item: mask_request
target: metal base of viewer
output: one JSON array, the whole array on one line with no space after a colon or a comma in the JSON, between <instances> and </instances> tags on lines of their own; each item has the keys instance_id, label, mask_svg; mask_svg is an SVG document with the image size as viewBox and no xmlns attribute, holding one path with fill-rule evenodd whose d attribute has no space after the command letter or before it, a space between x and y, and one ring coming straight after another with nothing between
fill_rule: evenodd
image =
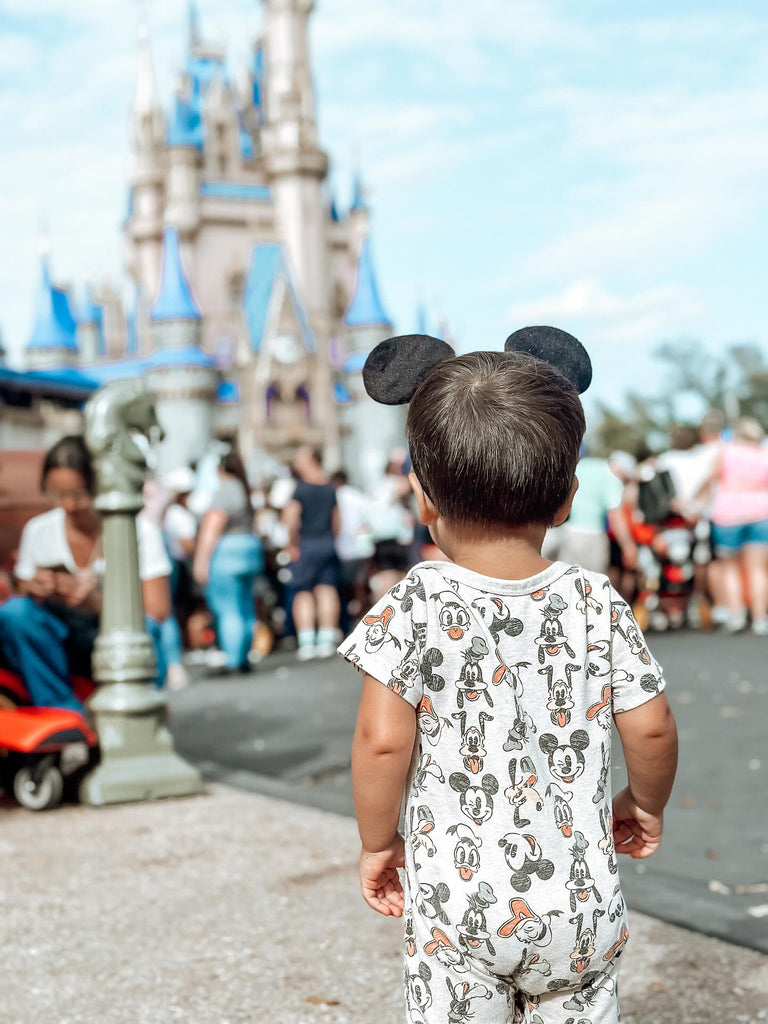
<instances>
[{"instance_id":1,"label":"metal base of viewer","mask_svg":"<svg viewBox=\"0 0 768 1024\"><path fill-rule=\"evenodd\" d=\"M79 796L82 802L94 806L200 794L203 789L200 773L174 752L172 738L166 726L166 704L160 693L145 684L124 682L103 686L90 702L100 740L101 762L81 783Z\"/></svg>"}]
</instances>

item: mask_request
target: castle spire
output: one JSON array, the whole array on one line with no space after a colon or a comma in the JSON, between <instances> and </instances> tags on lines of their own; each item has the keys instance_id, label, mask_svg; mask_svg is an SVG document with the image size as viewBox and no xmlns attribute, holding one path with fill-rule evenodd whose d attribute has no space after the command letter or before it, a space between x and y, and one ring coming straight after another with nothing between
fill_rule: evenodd
<instances>
[{"instance_id":1,"label":"castle spire","mask_svg":"<svg viewBox=\"0 0 768 1024\"><path fill-rule=\"evenodd\" d=\"M284 226L284 240L288 257L304 302L311 316L327 317L329 310L326 237L327 205L323 184L328 172L328 156L318 145L314 90L310 63L308 22L315 0L264 0L264 32L265 52L264 87L265 121L262 137L265 166L274 197L278 219Z\"/></svg>"},{"instance_id":2,"label":"castle spire","mask_svg":"<svg viewBox=\"0 0 768 1024\"><path fill-rule=\"evenodd\" d=\"M428 335L429 333L427 319L427 313L425 304L423 301L418 304L417 311L417 326L416 333L422 335Z\"/></svg>"},{"instance_id":3,"label":"castle spire","mask_svg":"<svg viewBox=\"0 0 768 1024\"><path fill-rule=\"evenodd\" d=\"M138 21L137 37L138 41L137 52L137 71L136 90L134 102L134 114L139 117L150 115L160 106L158 96L152 59L149 26L142 15Z\"/></svg>"},{"instance_id":4,"label":"castle spire","mask_svg":"<svg viewBox=\"0 0 768 1024\"><path fill-rule=\"evenodd\" d=\"M161 255L161 238L163 226L165 175L163 152L165 141L165 118L158 94L153 66L149 27L142 14L137 25L137 74L132 120L133 149L129 209L124 226L127 265L133 278L151 294L157 285Z\"/></svg>"},{"instance_id":5,"label":"castle spire","mask_svg":"<svg viewBox=\"0 0 768 1024\"><path fill-rule=\"evenodd\" d=\"M352 202L349 211L366 210L367 206L365 195L365 190L362 179L361 172L356 171L353 181L353 191Z\"/></svg>"},{"instance_id":6,"label":"castle spire","mask_svg":"<svg viewBox=\"0 0 768 1024\"><path fill-rule=\"evenodd\" d=\"M268 80L266 117L268 124L277 126L288 121L299 122L302 144L316 144L316 125L315 102L309 54L308 19L314 7L314 0L264 0L265 12L265 35L267 47L266 69Z\"/></svg>"},{"instance_id":7,"label":"castle spire","mask_svg":"<svg viewBox=\"0 0 768 1024\"><path fill-rule=\"evenodd\" d=\"M391 326L391 321L384 309L379 295L369 237L365 236L362 240L358 257L355 288L352 300L344 318L345 324L349 327L376 326Z\"/></svg>"},{"instance_id":8,"label":"castle spire","mask_svg":"<svg viewBox=\"0 0 768 1024\"><path fill-rule=\"evenodd\" d=\"M193 295L182 265L178 233L174 227L166 227L163 236L163 258L160 289L150 312L150 320L154 323L166 321L201 321L201 314Z\"/></svg>"},{"instance_id":9,"label":"castle spire","mask_svg":"<svg viewBox=\"0 0 768 1024\"><path fill-rule=\"evenodd\" d=\"M105 354L103 330L103 307L96 302L93 293L92 287L88 284L79 311L77 330L80 353L80 362L84 365L89 365Z\"/></svg>"},{"instance_id":10,"label":"castle spire","mask_svg":"<svg viewBox=\"0 0 768 1024\"><path fill-rule=\"evenodd\" d=\"M196 0L188 0L187 18L188 30L188 43L189 57L193 56L196 48L200 46L201 41L201 37L199 25L199 15Z\"/></svg>"},{"instance_id":11,"label":"castle spire","mask_svg":"<svg viewBox=\"0 0 768 1024\"><path fill-rule=\"evenodd\" d=\"M135 176L140 177L153 169L163 142L164 128L164 118L157 88L152 59L149 27L144 17L140 16L137 28L137 66L136 85L132 115L135 159Z\"/></svg>"}]
</instances>

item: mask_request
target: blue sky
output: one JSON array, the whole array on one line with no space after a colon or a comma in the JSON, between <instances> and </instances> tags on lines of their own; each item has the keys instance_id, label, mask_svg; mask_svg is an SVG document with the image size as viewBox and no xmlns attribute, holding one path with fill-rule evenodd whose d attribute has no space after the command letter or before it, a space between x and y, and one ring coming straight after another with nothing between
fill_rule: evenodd
<instances>
[{"instance_id":1,"label":"blue sky","mask_svg":"<svg viewBox=\"0 0 768 1024\"><path fill-rule=\"evenodd\" d=\"M338 204L348 203L352 166L361 163L373 212L373 243L383 299L399 331L414 330L418 301L447 322L459 350L500 347L510 330L529 323L553 323L577 333L594 356L596 396L614 401L628 387L651 392L659 380L650 352L662 341L694 337L714 351L731 342L768 338L763 256L768 229L768 8L763 4L636 0L631 4L554 0L318 0L311 29L322 140L332 155ZM49 224L55 275L63 281L121 280L120 226L129 172L128 115L134 87L136 4L127 0L0 0L0 124L4 144L0 175L0 322L8 347L16 352L29 333L37 271L37 226ZM227 41L232 62L244 61L249 39L259 30L261 5L255 0L198 0L205 36ZM147 3L158 82L166 97L184 54L185 0Z\"/></svg>"}]
</instances>

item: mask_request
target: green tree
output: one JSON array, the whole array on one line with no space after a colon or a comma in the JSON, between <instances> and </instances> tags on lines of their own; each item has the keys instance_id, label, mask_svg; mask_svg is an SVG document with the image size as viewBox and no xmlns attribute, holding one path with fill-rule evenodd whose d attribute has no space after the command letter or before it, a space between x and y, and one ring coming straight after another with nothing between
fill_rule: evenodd
<instances>
[{"instance_id":1,"label":"green tree","mask_svg":"<svg viewBox=\"0 0 768 1024\"><path fill-rule=\"evenodd\" d=\"M729 422L740 416L754 416L768 429L768 363L762 350L757 344L745 343L732 344L723 354L713 355L695 341L662 344L653 355L662 365L662 389L652 397L631 390L625 397L624 410L618 411L606 403L598 403L598 423L590 433L593 451L605 455L618 448L635 453L643 447L658 448L663 446L675 426L691 422L680 411L680 394L693 395L698 399L702 410L720 410Z\"/></svg>"}]
</instances>

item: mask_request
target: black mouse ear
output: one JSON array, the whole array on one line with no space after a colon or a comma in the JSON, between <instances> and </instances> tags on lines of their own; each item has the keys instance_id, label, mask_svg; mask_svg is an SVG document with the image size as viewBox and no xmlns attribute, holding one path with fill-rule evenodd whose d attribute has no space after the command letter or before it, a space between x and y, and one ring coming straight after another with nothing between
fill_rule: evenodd
<instances>
[{"instance_id":1,"label":"black mouse ear","mask_svg":"<svg viewBox=\"0 0 768 1024\"><path fill-rule=\"evenodd\" d=\"M430 336L414 334L389 338L378 344L369 354L363 368L363 382L369 396L377 402L386 405L396 405L408 403L427 372L438 363L455 355L454 350L446 342Z\"/></svg>"},{"instance_id":2,"label":"black mouse ear","mask_svg":"<svg viewBox=\"0 0 768 1024\"><path fill-rule=\"evenodd\" d=\"M574 336L557 328L546 326L535 326L520 329L509 336L505 343L505 351L526 353L551 364L573 383L580 395L587 390L592 380L592 366L589 356L584 347Z\"/></svg>"}]
</instances>

